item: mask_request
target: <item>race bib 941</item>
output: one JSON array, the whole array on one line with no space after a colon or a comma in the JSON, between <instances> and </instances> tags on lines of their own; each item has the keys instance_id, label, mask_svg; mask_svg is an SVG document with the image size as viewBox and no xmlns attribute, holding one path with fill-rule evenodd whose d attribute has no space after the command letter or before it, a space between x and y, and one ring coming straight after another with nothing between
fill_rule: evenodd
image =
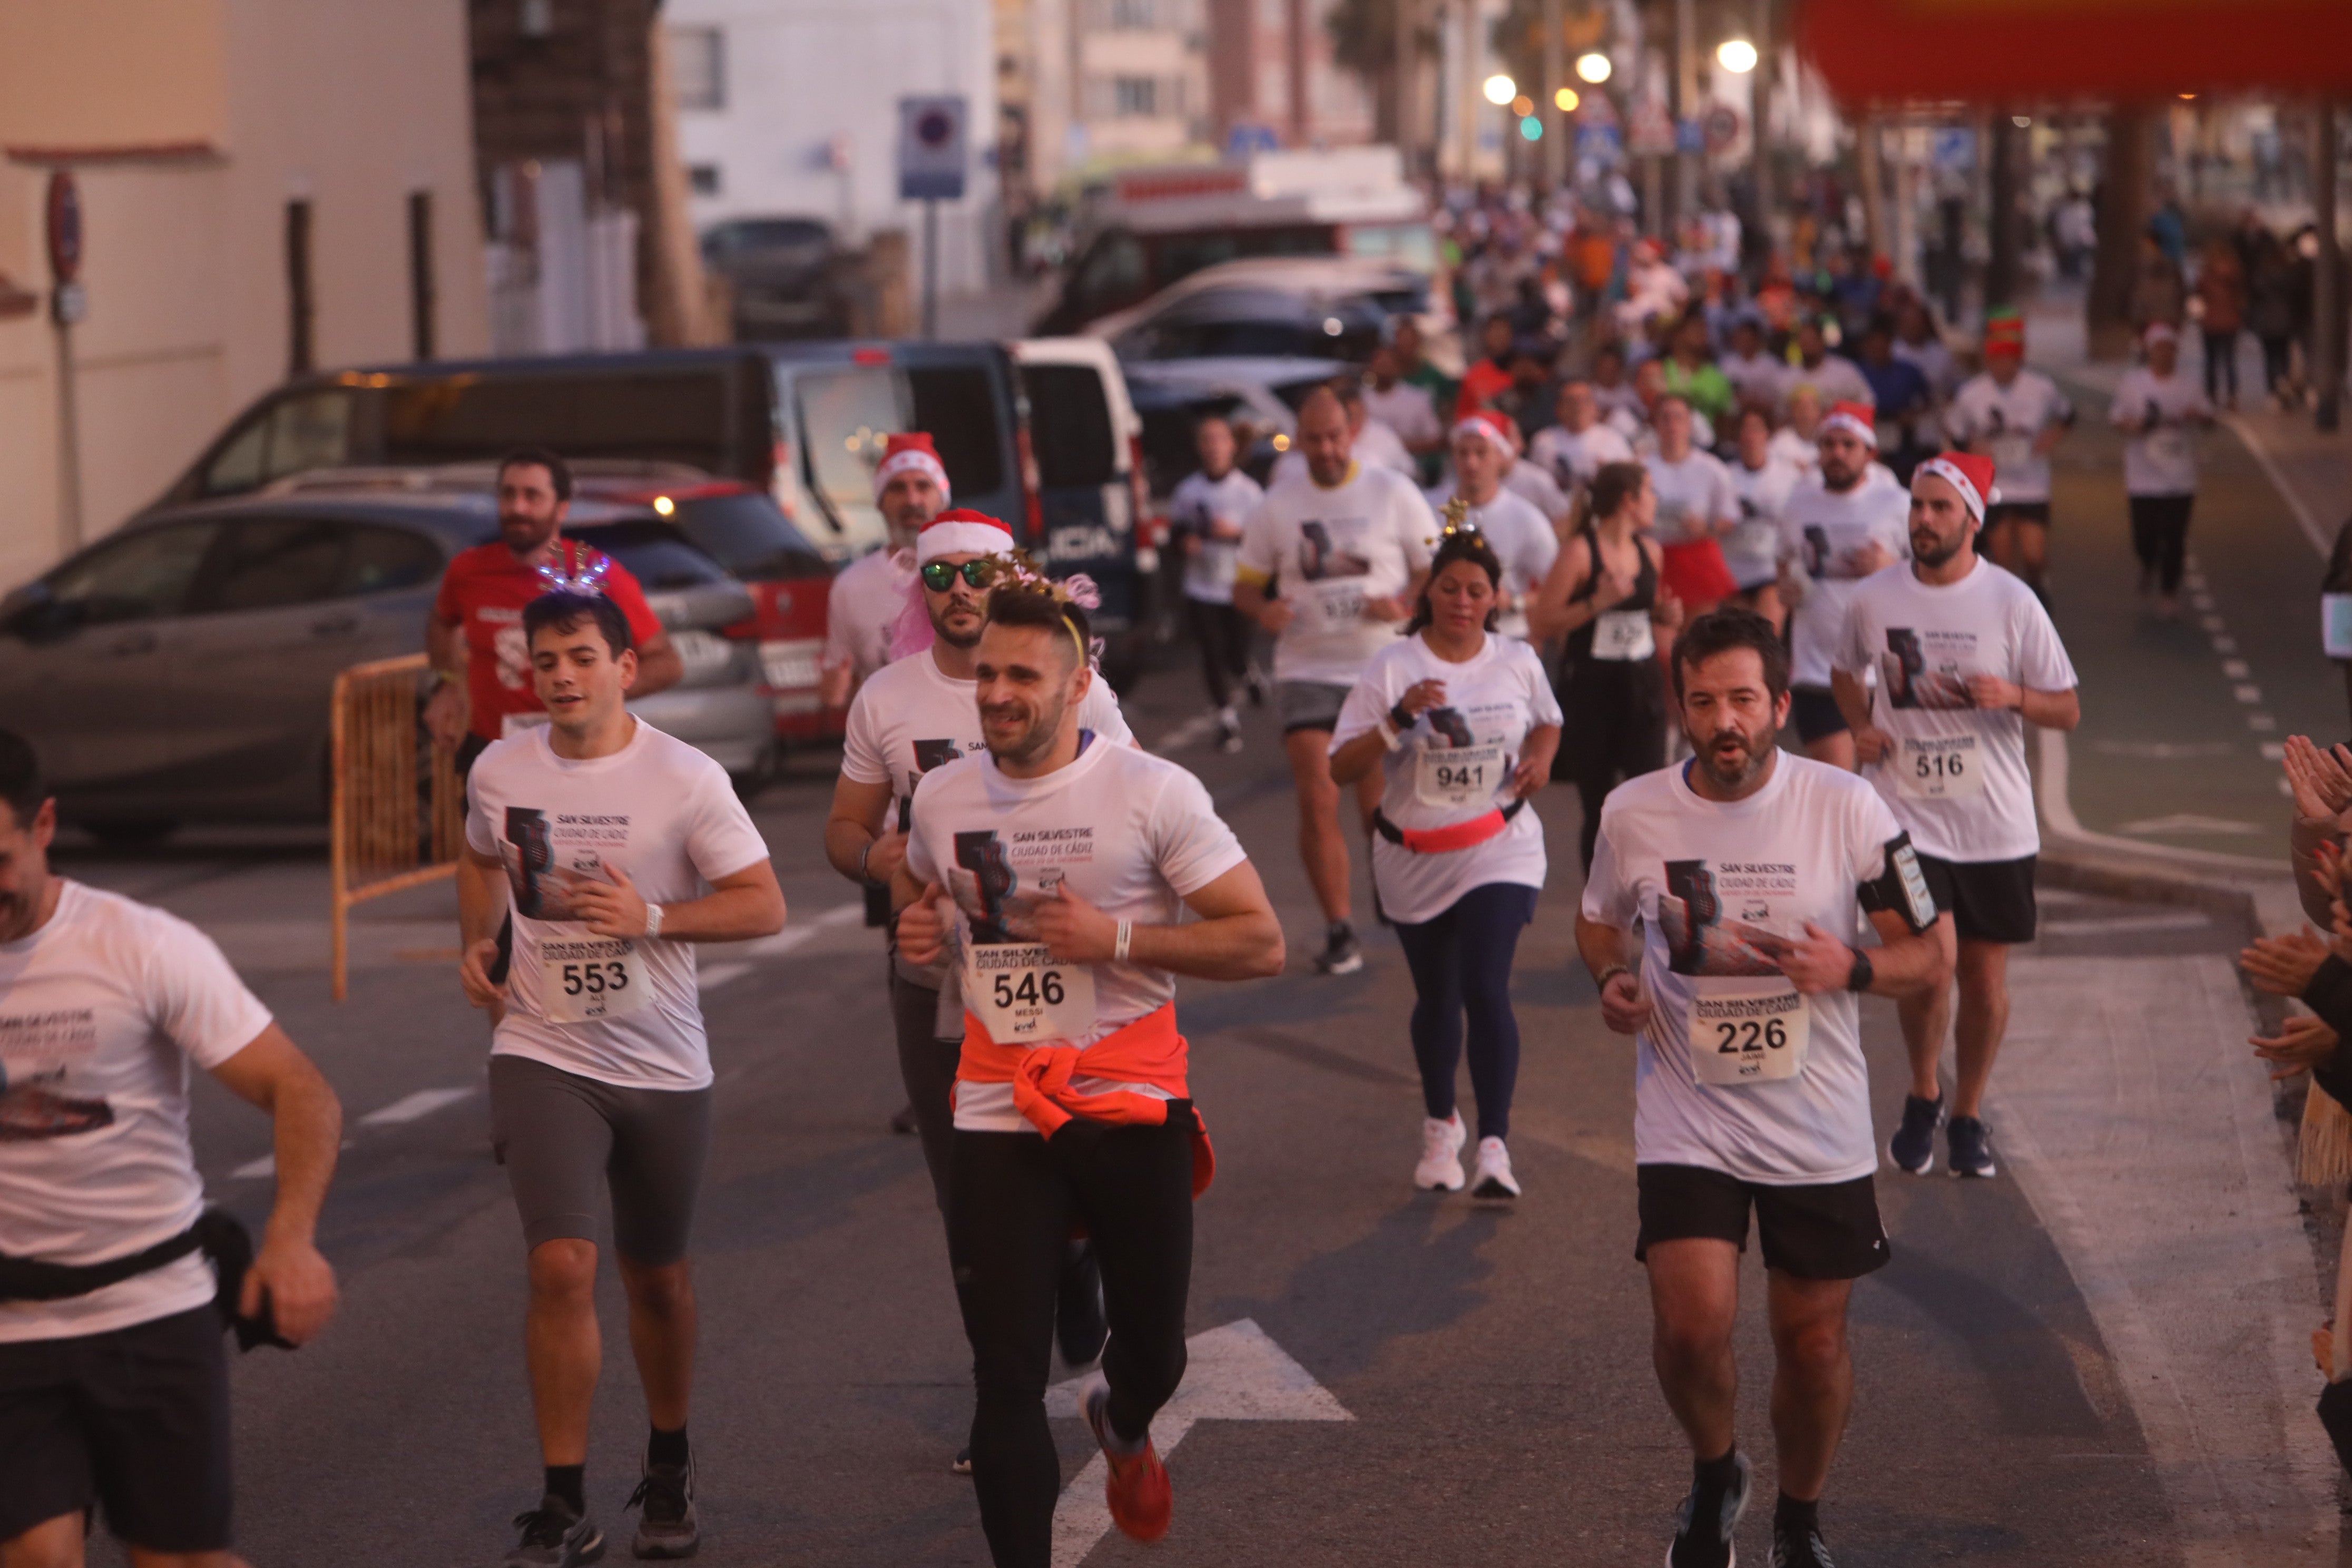
<instances>
[{"instance_id":1,"label":"race bib 941","mask_svg":"<svg viewBox=\"0 0 2352 1568\"><path fill-rule=\"evenodd\" d=\"M559 1024L574 1024L606 1021L634 1013L645 1005L646 994L641 956L632 940L584 936L545 939L539 942L541 1005L548 1020Z\"/></svg>"},{"instance_id":2,"label":"race bib 941","mask_svg":"<svg viewBox=\"0 0 2352 1568\"><path fill-rule=\"evenodd\" d=\"M1492 797L1508 777L1508 761L1500 742L1468 747L1423 747L1416 757L1415 795L1423 804L1451 808L1492 805Z\"/></svg>"},{"instance_id":3,"label":"race bib 941","mask_svg":"<svg viewBox=\"0 0 2352 1568\"><path fill-rule=\"evenodd\" d=\"M1096 1014L1096 981L1090 964L1057 962L1044 943L966 943L961 975L964 1005L980 1019L992 1040L1007 1044L1083 1039L1092 1028Z\"/></svg>"},{"instance_id":4,"label":"race bib 941","mask_svg":"<svg viewBox=\"0 0 2352 1568\"><path fill-rule=\"evenodd\" d=\"M1809 1046L1810 1002L1786 980L1712 978L1696 976L1688 1016L1686 1043L1695 1078L1701 1086L1735 1087L1794 1079L1802 1073Z\"/></svg>"}]
</instances>

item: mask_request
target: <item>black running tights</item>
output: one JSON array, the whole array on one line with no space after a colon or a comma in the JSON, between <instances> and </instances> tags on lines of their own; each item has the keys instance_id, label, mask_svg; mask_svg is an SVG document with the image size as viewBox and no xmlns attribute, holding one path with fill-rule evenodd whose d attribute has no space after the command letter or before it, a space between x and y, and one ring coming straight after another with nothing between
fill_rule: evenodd
<instances>
[{"instance_id":1,"label":"black running tights","mask_svg":"<svg viewBox=\"0 0 2352 1568\"><path fill-rule=\"evenodd\" d=\"M983 1528L996 1568L1050 1568L1054 1514L1061 1488L1060 1460L1044 1407L1059 1279L1073 1224L1085 1225L1098 1258L1109 1337L1101 1365L1109 1387L1108 1423L1121 1437L1139 1437L1181 1381L1187 1356L1184 1331L1192 1245L1192 1154L1189 1104L1177 1102L1183 1126L1108 1126L1076 1120L1048 1141L1030 1132L954 1132L949 1196L950 1251L967 1336L973 1349L977 1402L971 1432L973 1475Z\"/></svg>"},{"instance_id":2,"label":"black running tights","mask_svg":"<svg viewBox=\"0 0 2352 1568\"><path fill-rule=\"evenodd\" d=\"M2130 523L2135 550L2143 567L2157 572L2160 592L2168 596L2178 593L2184 569L2186 540L2194 500L2193 494L2171 495L2134 495L2129 497Z\"/></svg>"},{"instance_id":3,"label":"black running tights","mask_svg":"<svg viewBox=\"0 0 2352 1568\"><path fill-rule=\"evenodd\" d=\"M1205 686L1213 706L1222 710L1232 705L1236 682L1246 677L1256 622L1231 604L1187 598L1186 610L1192 632L1200 648Z\"/></svg>"},{"instance_id":4,"label":"black running tights","mask_svg":"<svg viewBox=\"0 0 2352 1568\"><path fill-rule=\"evenodd\" d=\"M1507 1138L1510 1110L1520 1053L1520 1037L1509 995L1509 983L1518 935L1532 918L1538 889L1517 883L1491 883L1474 888L1428 921L1394 923L1417 993L1409 1027L1429 1118L1443 1121L1455 1113L1455 1076L1466 1041L1479 1137Z\"/></svg>"}]
</instances>

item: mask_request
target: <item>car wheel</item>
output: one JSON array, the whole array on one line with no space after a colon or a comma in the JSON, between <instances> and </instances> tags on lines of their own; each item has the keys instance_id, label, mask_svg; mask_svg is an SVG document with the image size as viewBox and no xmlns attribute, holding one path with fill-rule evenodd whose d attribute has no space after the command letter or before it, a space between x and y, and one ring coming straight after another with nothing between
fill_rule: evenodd
<instances>
[{"instance_id":1,"label":"car wheel","mask_svg":"<svg viewBox=\"0 0 2352 1568\"><path fill-rule=\"evenodd\" d=\"M101 844L115 848L142 848L159 844L180 826L176 819L139 817L135 818L104 818L84 821L78 825Z\"/></svg>"}]
</instances>

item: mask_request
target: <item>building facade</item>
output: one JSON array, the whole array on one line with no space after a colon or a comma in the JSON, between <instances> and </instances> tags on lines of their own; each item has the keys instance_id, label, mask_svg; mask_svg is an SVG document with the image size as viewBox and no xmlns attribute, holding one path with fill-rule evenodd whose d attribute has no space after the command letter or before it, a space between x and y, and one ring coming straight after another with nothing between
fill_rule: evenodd
<instances>
[{"instance_id":1,"label":"building facade","mask_svg":"<svg viewBox=\"0 0 2352 1568\"><path fill-rule=\"evenodd\" d=\"M1211 116L1214 136L1222 145L1241 135L1294 149L1364 144L1376 139L1375 109L1370 89L1361 79L1339 67L1334 59L1328 20L1339 0L1204 0L1208 16Z\"/></svg>"}]
</instances>

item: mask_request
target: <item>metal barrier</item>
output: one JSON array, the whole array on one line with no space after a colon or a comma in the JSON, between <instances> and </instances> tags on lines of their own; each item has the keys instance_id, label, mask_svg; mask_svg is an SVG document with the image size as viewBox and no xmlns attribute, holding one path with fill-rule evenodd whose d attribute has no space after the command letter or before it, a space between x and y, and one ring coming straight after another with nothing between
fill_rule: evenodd
<instances>
[{"instance_id":1,"label":"metal barrier","mask_svg":"<svg viewBox=\"0 0 2352 1568\"><path fill-rule=\"evenodd\" d=\"M464 795L450 750L423 742L418 679L429 667L425 654L355 665L337 676L331 700L331 968L333 998L341 1003L347 995L349 912L359 902L453 876L462 846Z\"/></svg>"}]
</instances>

